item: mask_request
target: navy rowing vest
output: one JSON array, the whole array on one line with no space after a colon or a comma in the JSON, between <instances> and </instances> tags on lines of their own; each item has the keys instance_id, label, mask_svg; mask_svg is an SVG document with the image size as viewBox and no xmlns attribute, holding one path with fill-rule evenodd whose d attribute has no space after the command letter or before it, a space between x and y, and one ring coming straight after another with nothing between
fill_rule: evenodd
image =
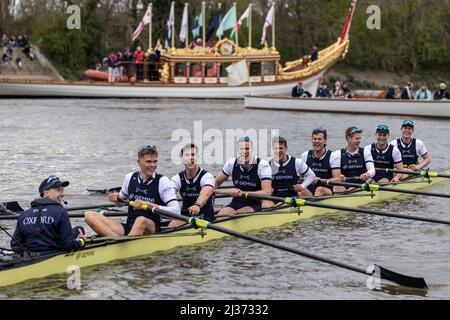
<instances>
[{"instance_id":1,"label":"navy rowing vest","mask_svg":"<svg viewBox=\"0 0 450 320\"><path fill-rule=\"evenodd\" d=\"M150 177L147 181L140 182L139 172L135 172L131 177L128 188L129 199L130 201L137 200L141 200L157 204L163 206L167 205L165 204L160 197L159 190L159 182L162 175L156 173L155 178ZM131 205L128 208L127 226L128 225L132 226L137 217L143 216L152 220L157 224L161 223L160 222L160 216L148 210L135 210Z\"/></svg>"},{"instance_id":2,"label":"navy rowing vest","mask_svg":"<svg viewBox=\"0 0 450 320\"><path fill-rule=\"evenodd\" d=\"M185 175L183 171L179 173L179 177L181 182L181 187L179 191L181 196L183 200L182 207L182 214L186 214L188 208L195 204L196 201L200 194L202 188L200 183L202 178L207 172L207 171L200 168L200 172L196 176L197 178L195 182L191 179L186 179ZM208 200L204 206L200 210L200 214L204 216L208 221L214 221L214 193Z\"/></svg>"},{"instance_id":3,"label":"navy rowing vest","mask_svg":"<svg viewBox=\"0 0 450 320\"><path fill-rule=\"evenodd\" d=\"M346 149L341 149L341 173L346 177L354 177L359 176L367 171L365 163L364 154L364 148L360 147L357 154L351 155L347 153ZM358 179L347 179L345 182L356 183L362 182Z\"/></svg>"},{"instance_id":4,"label":"navy rowing vest","mask_svg":"<svg viewBox=\"0 0 450 320\"><path fill-rule=\"evenodd\" d=\"M238 161L237 157L233 166L232 175L233 185L237 188L243 191L256 191L261 190L261 182L260 178L258 174L258 169L261 159L257 158L256 164L253 164L249 170L242 168ZM240 199L240 203L241 202L248 205L261 205L262 200L250 199Z\"/></svg>"},{"instance_id":5,"label":"navy rowing vest","mask_svg":"<svg viewBox=\"0 0 450 320\"><path fill-rule=\"evenodd\" d=\"M326 154L321 158L315 158L313 155L313 150L310 150L307 155L307 158L306 163L309 167L315 174L318 177L322 179L331 179L332 177L332 169L330 163L330 159L332 152L331 150L327 150Z\"/></svg>"},{"instance_id":6,"label":"navy rowing vest","mask_svg":"<svg viewBox=\"0 0 450 320\"><path fill-rule=\"evenodd\" d=\"M297 158L291 156L287 164L276 168L272 171L277 173L272 176L272 187L274 190L274 196L283 197L287 197L294 196L297 194L293 189L293 185L298 184L299 182L299 178L297 174L295 163ZM272 161L270 163L272 166Z\"/></svg>"},{"instance_id":7,"label":"navy rowing vest","mask_svg":"<svg viewBox=\"0 0 450 320\"><path fill-rule=\"evenodd\" d=\"M383 168L394 169L394 163L393 154L394 146L389 144L387 151L383 153L378 151L376 147L376 143L371 144L371 152L374 162L376 168ZM377 171L375 176L372 178L377 181L383 178L386 178L390 180L393 178L393 172Z\"/></svg>"},{"instance_id":8,"label":"navy rowing vest","mask_svg":"<svg viewBox=\"0 0 450 320\"><path fill-rule=\"evenodd\" d=\"M397 146L401 153L402 157L403 164L408 166L412 164L418 164L418 159L416 147L416 140L414 137L408 147L403 147L401 140L402 139L397 139Z\"/></svg>"}]
</instances>

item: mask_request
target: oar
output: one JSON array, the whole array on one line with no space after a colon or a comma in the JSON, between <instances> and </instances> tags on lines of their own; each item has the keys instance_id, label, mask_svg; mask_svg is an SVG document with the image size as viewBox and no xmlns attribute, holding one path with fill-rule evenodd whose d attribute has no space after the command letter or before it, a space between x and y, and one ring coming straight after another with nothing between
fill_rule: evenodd
<instances>
[{"instance_id":1,"label":"oar","mask_svg":"<svg viewBox=\"0 0 450 320\"><path fill-rule=\"evenodd\" d=\"M293 197L286 197L288 198L270 196L257 194L253 194L244 192L241 196L244 198L266 200L277 202L281 202L295 207L306 206L324 208L336 210L356 212L360 213L390 217L404 219L421 221L433 223L443 224L450 225L450 221L428 218L416 216L404 215L394 213L379 211L343 206L334 205L316 202L313 202Z\"/></svg>"},{"instance_id":2,"label":"oar","mask_svg":"<svg viewBox=\"0 0 450 320\"><path fill-rule=\"evenodd\" d=\"M397 188L388 187L375 184L365 183L364 184L352 183L333 181L328 180L324 181L325 180L319 180L319 185L337 186L341 186L358 188L364 191L382 191L402 193L418 195L430 196L446 198L450 198L449 194L436 193L432 192L426 192L414 190L401 189Z\"/></svg>"},{"instance_id":3,"label":"oar","mask_svg":"<svg viewBox=\"0 0 450 320\"><path fill-rule=\"evenodd\" d=\"M0 203L0 213L4 212L5 213L9 213L20 212L24 211L23 209L17 201L11 201L13 202L8 202Z\"/></svg>"},{"instance_id":4,"label":"oar","mask_svg":"<svg viewBox=\"0 0 450 320\"><path fill-rule=\"evenodd\" d=\"M424 177L429 178L433 177L450 178L450 175L431 171L429 169L423 170L416 170L418 171L410 170L400 170L396 169L380 168L376 168L377 171L386 172L399 173L404 174L415 175Z\"/></svg>"},{"instance_id":5,"label":"oar","mask_svg":"<svg viewBox=\"0 0 450 320\"><path fill-rule=\"evenodd\" d=\"M424 289L428 288L424 278L413 277L393 272L383 267L376 265L370 266L367 270L347 264L339 262L313 254L260 238L220 226L198 218L192 217L190 218L179 214L175 214L160 208L151 208L152 212L158 213L163 216L184 221L196 228L210 229L240 238L255 242L306 257L356 272L370 276L376 275L383 279L405 286L416 288ZM149 209L145 204L141 209Z\"/></svg>"},{"instance_id":6,"label":"oar","mask_svg":"<svg viewBox=\"0 0 450 320\"><path fill-rule=\"evenodd\" d=\"M129 215L127 211L118 212L118 211L113 212L109 211L105 211L103 214L104 216L111 217L121 217ZM19 216L20 215L0 215L0 220L16 220ZM85 217L85 213L73 213L68 215L71 218L83 218Z\"/></svg>"}]
</instances>

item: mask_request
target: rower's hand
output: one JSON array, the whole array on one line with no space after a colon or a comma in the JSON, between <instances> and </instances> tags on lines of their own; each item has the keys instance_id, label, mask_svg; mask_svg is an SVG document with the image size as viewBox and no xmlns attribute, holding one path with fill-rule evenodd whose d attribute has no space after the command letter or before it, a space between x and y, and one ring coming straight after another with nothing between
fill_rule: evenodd
<instances>
[{"instance_id":1,"label":"rower's hand","mask_svg":"<svg viewBox=\"0 0 450 320\"><path fill-rule=\"evenodd\" d=\"M339 179L340 182L345 182L346 181L346 177L344 175L340 174Z\"/></svg>"},{"instance_id":2,"label":"rower's hand","mask_svg":"<svg viewBox=\"0 0 450 320\"><path fill-rule=\"evenodd\" d=\"M361 174L359 178L360 180L365 181L369 180L370 179L370 175L367 171L366 173Z\"/></svg>"},{"instance_id":3,"label":"rower's hand","mask_svg":"<svg viewBox=\"0 0 450 320\"><path fill-rule=\"evenodd\" d=\"M79 233L79 238L84 238L82 239L86 240L86 234L82 232L84 231L80 229L82 228L78 229Z\"/></svg>"},{"instance_id":4,"label":"rower's hand","mask_svg":"<svg viewBox=\"0 0 450 320\"><path fill-rule=\"evenodd\" d=\"M189 213L193 216L198 216L200 212L200 208L199 206L194 204L194 205L189 207L188 210Z\"/></svg>"},{"instance_id":5,"label":"rower's hand","mask_svg":"<svg viewBox=\"0 0 450 320\"><path fill-rule=\"evenodd\" d=\"M400 175L396 175L392 178L391 182L395 183L399 182L402 176Z\"/></svg>"},{"instance_id":6,"label":"rower's hand","mask_svg":"<svg viewBox=\"0 0 450 320\"><path fill-rule=\"evenodd\" d=\"M155 204L146 201L138 200L134 200L133 204L133 208L136 210L141 210L141 206L143 205L147 205L150 209L151 208L155 206Z\"/></svg>"},{"instance_id":7,"label":"rower's hand","mask_svg":"<svg viewBox=\"0 0 450 320\"><path fill-rule=\"evenodd\" d=\"M316 185L317 184L322 180L321 178L317 177L313 180L312 184Z\"/></svg>"},{"instance_id":8,"label":"rower's hand","mask_svg":"<svg viewBox=\"0 0 450 320\"><path fill-rule=\"evenodd\" d=\"M241 197L242 193L242 191L240 189L234 188L229 191L230 196L234 198L239 197Z\"/></svg>"},{"instance_id":9,"label":"rower's hand","mask_svg":"<svg viewBox=\"0 0 450 320\"><path fill-rule=\"evenodd\" d=\"M417 166L419 165L413 164L412 164L408 166L408 169L411 170L415 171L421 169Z\"/></svg>"},{"instance_id":10,"label":"rower's hand","mask_svg":"<svg viewBox=\"0 0 450 320\"><path fill-rule=\"evenodd\" d=\"M295 184L294 186L293 184L294 191L297 192L301 192L305 189L303 185L299 184Z\"/></svg>"},{"instance_id":11,"label":"rower's hand","mask_svg":"<svg viewBox=\"0 0 450 320\"><path fill-rule=\"evenodd\" d=\"M109 201L113 202L117 204L122 201L121 200L119 197L119 193L118 192L114 192L109 194L108 193L108 197Z\"/></svg>"}]
</instances>

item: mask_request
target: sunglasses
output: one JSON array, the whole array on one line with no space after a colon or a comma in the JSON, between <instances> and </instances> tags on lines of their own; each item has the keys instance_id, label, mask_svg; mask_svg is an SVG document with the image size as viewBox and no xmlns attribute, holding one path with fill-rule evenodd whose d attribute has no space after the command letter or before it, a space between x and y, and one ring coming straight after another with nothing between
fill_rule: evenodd
<instances>
[{"instance_id":1,"label":"sunglasses","mask_svg":"<svg viewBox=\"0 0 450 320\"><path fill-rule=\"evenodd\" d=\"M138 148L138 153L139 153L150 150L155 151L157 150L156 146L154 145L145 144L145 145L140 146L139 150Z\"/></svg>"},{"instance_id":2,"label":"sunglasses","mask_svg":"<svg viewBox=\"0 0 450 320\"><path fill-rule=\"evenodd\" d=\"M386 125L379 125L376 130L378 132L382 132L389 133L389 127Z\"/></svg>"},{"instance_id":3,"label":"sunglasses","mask_svg":"<svg viewBox=\"0 0 450 320\"><path fill-rule=\"evenodd\" d=\"M351 132L349 133L353 134L358 132L362 132L362 130L356 127L352 127Z\"/></svg>"},{"instance_id":4,"label":"sunglasses","mask_svg":"<svg viewBox=\"0 0 450 320\"><path fill-rule=\"evenodd\" d=\"M239 142L251 142L251 138L248 136L242 136L244 137L240 137L238 141Z\"/></svg>"},{"instance_id":5,"label":"sunglasses","mask_svg":"<svg viewBox=\"0 0 450 320\"><path fill-rule=\"evenodd\" d=\"M410 120L405 120L404 122L403 120L402 127L405 126L410 126L414 127L414 122Z\"/></svg>"}]
</instances>

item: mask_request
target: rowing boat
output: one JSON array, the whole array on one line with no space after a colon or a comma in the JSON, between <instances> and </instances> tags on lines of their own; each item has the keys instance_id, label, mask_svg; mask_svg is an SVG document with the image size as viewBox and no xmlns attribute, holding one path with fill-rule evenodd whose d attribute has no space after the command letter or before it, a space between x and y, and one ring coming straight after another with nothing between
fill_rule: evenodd
<instances>
[{"instance_id":1,"label":"rowing boat","mask_svg":"<svg viewBox=\"0 0 450 320\"><path fill-rule=\"evenodd\" d=\"M56 254L22 261L0 264L0 283L1 287L15 284L32 279L42 278L57 274L66 273L75 266L80 268L107 263L112 261L153 254L184 246L201 245L207 241L217 240L227 235L210 229L206 232L196 230L188 226L175 231L168 231L155 235L136 237L122 237L116 238L110 237L94 239L82 250L76 252ZM289 208L284 206L274 210L266 211L227 218L216 223L226 228L242 232L253 232L269 228L276 228L296 221L309 219L319 216L338 214L335 210L315 207ZM355 191L349 194L323 198L316 201L326 204L357 207L370 205L379 202L408 197L408 194L393 192L373 192ZM450 180L443 178L433 178L432 180L421 177L414 177L405 182L396 184L396 188L407 190L416 190L436 187ZM450 170L445 173L450 174Z\"/></svg>"}]
</instances>

